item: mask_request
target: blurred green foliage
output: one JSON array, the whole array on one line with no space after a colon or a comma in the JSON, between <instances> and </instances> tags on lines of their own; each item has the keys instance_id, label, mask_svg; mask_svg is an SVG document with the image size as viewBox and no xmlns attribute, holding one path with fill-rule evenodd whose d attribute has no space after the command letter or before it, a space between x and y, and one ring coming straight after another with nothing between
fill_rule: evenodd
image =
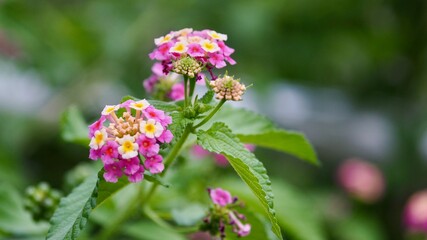
<instances>
[{"instance_id":1,"label":"blurred green foliage","mask_svg":"<svg viewBox=\"0 0 427 240\"><path fill-rule=\"evenodd\" d=\"M308 86L338 88L355 100L357 106L385 112L393 123L398 147L393 150L393 158L382 164L389 184L385 199L371 210L382 224L364 224L386 229L386 239L402 239L401 218L402 205L410 192L427 186L426 164L418 150L422 132L426 130L427 52L427 2L423 0L373 0L342 1L334 0L316 1L312 0L220 1L122 1L104 0L82 1L46 0L25 1L5 0L0 2L0 37L0 51L1 65L11 64L23 72L34 72L51 91L49 100L29 114L23 114L17 109L0 108L1 128L0 145L0 182L7 182L23 191L26 185L44 180L56 187L62 186L64 173L79 163L87 161L87 149L64 142L59 137L59 121L61 112L73 102L82 108L86 119L91 120L101 108L90 97L93 84L115 84L124 88L127 94L143 97L142 80L149 76L152 63L147 56L154 46L153 39L170 31L186 27L198 29L210 28L228 34L230 46L236 49L234 56L238 64L229 68L230 74L236 74L249 83L253 82L258 91L265 93L271 83L284 80ZM286 161L286 169L280 160L290 157L260 149L261 159L265 161L266 168L280 179L285 179L309 192L313 190L334 188L334 171L337 159L322 159L333 154L320 149L319 156L325 163L320 170L292 161ZM342 222L342 230L364 228L356 219L365 218L356 216L354 221ZM329 230L337 239L345 238L346 233Z\"/></svg>"}]
</instances>

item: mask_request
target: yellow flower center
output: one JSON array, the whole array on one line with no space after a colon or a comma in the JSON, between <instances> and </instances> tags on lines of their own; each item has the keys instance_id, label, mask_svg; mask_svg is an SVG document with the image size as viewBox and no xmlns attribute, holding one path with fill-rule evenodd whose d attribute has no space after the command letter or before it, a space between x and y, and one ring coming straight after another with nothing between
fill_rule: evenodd
<instances>
[{"instance_id":1,"label":"yellow flower center","mask_svg":"<svg viewBox=\"0 0 427 240\"><path fill-rule=\"evenodd\" d=\"M103 141L104 137L102 133L98 133L97 135L96 133L95 139L97 144L99 144Z\"/></svg>"},{"instance_id":2,"label":"yellow flower center","mask_svg":"<svg viewBox=\"0 0 427 240\"><path fill-rule=\"evenodd\" d=\"M144 106L144 104L142 103L135 103L134 106L138 108L143 108Z\"/></svg>"},{"instance_id":3,"label":"yellow flower center","mask_svg":"<svg viewBox=\"0 0 427 240\"><path fill-rule=\"evenodd\" d=\"M205 48L209 50L213 50L214 49L214 45L212 44L213 43L208 42L204 43L204 48Z\"/></svg>"},{"instance_id":4,"label":"yellow flower center","mask_svg":"<svg viewBox=\"0 0 427 240\"><path fill-rule=\"evenodd\" d=\"M156 129L155 125L153 124L147 123L145 126L145 131L148 133L154 133Z\"/></svg>"},{"instance_id":5,"label":"yellow flower center","mask_svg":"<svg viewBox=\"0 0 427 240\"><path fill-rule=\"evenodd\" d=\"M177 51L183 51L184 49L184 48L183 44L178 44L175 49Z\"/></svg>"},{"instance_id":6,"label":"yellow flower center","mask_svg":"<svg viewBox=\"0 0 427 240\"><path fill-rule=\"evenodd\" d=\"M122 146L123 146L124 153L125 152L129 152L134 151L134 146L132 142L128 140L129 141L125 141Z\"/></svg>"},{"instance_id":7,"label":"yellow flower center","mask_svg":"<svg viewBox=\"0 0 427 240\"><path fill-rule=\"evenodd\" d=\"M113 106L111 106L107 108L106 111L108 114L114 111L115 109L115 107Z\"/></svg>"}]
</instances>

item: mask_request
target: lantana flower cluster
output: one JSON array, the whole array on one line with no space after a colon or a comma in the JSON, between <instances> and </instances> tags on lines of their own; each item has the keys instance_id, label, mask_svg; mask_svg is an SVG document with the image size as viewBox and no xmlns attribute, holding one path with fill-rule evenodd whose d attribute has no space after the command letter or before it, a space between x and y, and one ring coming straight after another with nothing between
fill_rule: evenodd
<instances>
[{"instance_id":1,"label":"lantana flower cluster","mask_svg":"<svg viewBox=\"0 0 427 240\"><path fill-rule=\"evenodd\" d=\"M211 30L194 31L192 28L187 28L177 31L173 31L165 35L154 40L156 47L149 55L150 59L161 61L165 75L170 71L174 71L178 73L187 75L192 78L205 68L211 73L211 69L216 68L222 68L226 66L227 62L233 66L236 62L230 57L234 50L226 45L227 35Z\"/></svg>"},{"instance_id":2,"label":"lantana flower cluster","mask_svg":"<svg viewBox=\"0 0 427 240\"><path fill-rule=\"evenodd\" d=\"M208 189L209 196L214 204L210 209L208 216L204 219L204 223L201 228L201 229L205 231L209 231L211 235L215 236L219 235L221 239L225 239L226 235L225 233L225 229L227 225L231 226L233 230L239 237L243 237L249 234L251 229L251 225L247 223L242 223L247 219L244 215L240 213L236 210L237 207L241 207L244 205L239 203L237 197L232 197L229 192L220 188L214 189Z\"/></svg>"},{"instance_id":3,"label":"lantana flower cluster","mask_svg":"<svg viewBox=\"0 0 427 240\"><path fill-rule=\"evenodd\" d=\"M238 101L242 100L242 96L245 92L246 90L246 86L235 79L231 76L225 75L224 76L215 80L210 82L210 87L211 85L212 89L216 94L216 99L220 100L224 99L229 100Z\"/></svg>"},{"instance_id":4,"label":"lantana flower cluster","mask_svg":"<svg viewBox=\"0 0 427 240\"><path fill-rule=\"evenodd\" d=\"M108 105L103 109L100 119L89 126L90 148L90 153L89 158L93 160L101 159L104 165L104 177L107 182L116 182L123 174L127 176L130 182L138 182L143 180L145 170L147 169L150 173L155 174L161 173L164 169L163 158L159 153L160 145L171 142L173 136L171 131L167 130L168 125L172 122L172 118L162 111L157 109L144 99L139 101L129 100L117 105Z\"/></svg>"}]
</instances>

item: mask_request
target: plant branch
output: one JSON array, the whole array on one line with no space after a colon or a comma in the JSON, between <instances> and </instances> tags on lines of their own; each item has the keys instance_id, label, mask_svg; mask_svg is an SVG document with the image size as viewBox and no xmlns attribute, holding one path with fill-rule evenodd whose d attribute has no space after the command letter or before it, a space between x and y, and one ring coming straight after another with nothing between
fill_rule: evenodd
<instances>
[{"instance_id":1,"label":"plant branch","mask_svg":"<svg viewBox=\"0 0 427 240\"><path fill-rule=\"evenodd\" d=\"M210 114L203 119L203 120L193 127L193 129L196 129L200 127L209 121L218 111L226 101L226 99L222 99L217 105L210 113Z\"/></svg>"},{"instance_id":2,"label":"plant branch","mask_svg":"<svg viewBox=\"0 0 427 240\"><path fill-rule=\"evenodd\" d=\"M188 97L189 99L188 94L188 77L187 75L183 75L184 77L184 97L185 95L184 102L184 108L186 108L188 104Z\"/></svg>"},{"instance_id":3,"label":"plant branch","mask_svg":"<svg viewBox=\"0 0 427 240\"><path fill-rule=\"evenodd\" d=\"M183 134L179 140L174 146L168 155L164 160L165 168L161 175L161 176L165 175L166 172L169 167L176 158L178 155L181 149L188 137L191 131L192 127L192 125L187 125L185 129ZM158 183L153 183L149 191L145 197L145 199L141 202L141 206L143 207L149 202L151 198L154 194L159 185Z\"/></svg>"}]
</instances>

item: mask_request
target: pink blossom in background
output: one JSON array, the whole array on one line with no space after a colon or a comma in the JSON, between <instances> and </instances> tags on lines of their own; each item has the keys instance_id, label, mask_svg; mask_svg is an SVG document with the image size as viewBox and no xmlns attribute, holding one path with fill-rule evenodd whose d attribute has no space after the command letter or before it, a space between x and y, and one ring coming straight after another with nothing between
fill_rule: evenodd
<instances>
[{"instance_id":1,"label":"pink blossom in background","mask_svg":"<svg viewBox=\"0 0 427 240\"><path fill-rule=\"evenodd\" d=\"M418 232L423 232L427 234L427 189L416 193L411 196L406 204L404 212L404 222L408 230Z\"/></svg>"},{"instance_id":2,"label":"pink blossom in background","mask_svg":"<svg viewBox=\"0 0 427 240\"><path fill-rule=\"evenodd\" d=\"M214 204L217 204L221 206L225 206L232 203L233 200L230 193L227 191L220 188L215 188L217 189L209 189L210 198L211 198Z\"/></svg>"},{"instance_id":3,"label":"pink blossom in background","mask_svg":"<svg viewBox=\"0 0 427 240\"><path fill-rule=\"evenodd\" d=\"M382 197L384 191L385 185L384 178L382 173L377 167L372 164L362 160L354 158L346 161L339 167L338 172L338 182L342 187L345 190L351 195L360 200L367 203L372 203L376 201Z\"/></svg>"},{"instance_id":4,"label":"pink blossom in background","mask_svg":"<svg viewBox=\"0 0 427 240\"><path fill-rule=\"evenodd\" d=\"M211 153L203 148L199 145L194 145L192 148L192 154L198 158L204 158L210 155Z\"/></svg>"},{"instance_id":5,"label":"pink blossom in background","mask_svg":"<svg viewBox=\"0 0 427 240\"><path fill-rule=\"evenodd\" d=\"M183 100L185 97L185 92L184 85L181 81L181 83L177 83L172 86L171 90L168 95L171 100L176 101Z\"/></svg>"}]
</instances>

